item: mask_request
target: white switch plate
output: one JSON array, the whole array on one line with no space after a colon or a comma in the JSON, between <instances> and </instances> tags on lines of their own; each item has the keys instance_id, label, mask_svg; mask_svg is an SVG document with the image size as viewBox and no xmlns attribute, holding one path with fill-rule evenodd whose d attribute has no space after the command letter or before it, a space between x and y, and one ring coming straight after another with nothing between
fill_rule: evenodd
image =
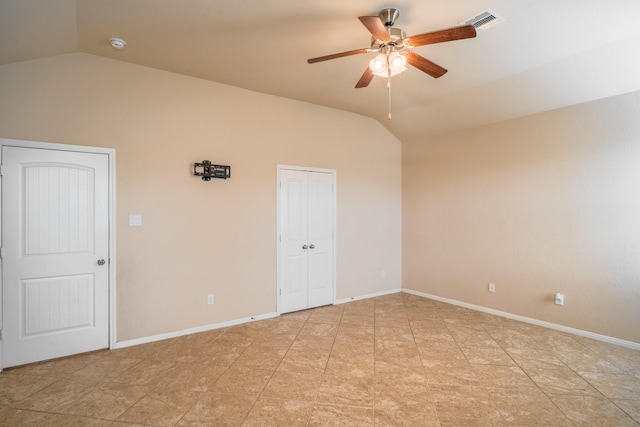
<instances>
[{"instance_id":1,"label":"white switch plate","mask_svg":"<svg viewBox=\"0 0 640 427\"><path fill-rule=\"evenodd\" d=\"M494 293L495 291L495 283L489 283L489 287L488 288L489 292L490 292Z\"/></svg>"},{"instance_id":2,"label":"white switch plate","mask_svg":"<svg viewBox=\"0 0 640 427\"><path fill-rule=\"evenodd\" d=\"M141 226L142 224L142 216L140 215L135 215L131 214L133 215L129 215L129 226Z\"/></svg>"},{"instance_id":3,"label":"white switch plate","mask_svg":"<svg viewBox=\"0 0 640 427\"><path fill-rule=\"evenodd\" d=\"M207 304L209 305L213 305L214 303L214 294L209 294L207 297Z\"/></svg>"},{"instance_id":4,"label":"white switch plate","mask_svg":"<svg viewBox=\"0 0 640 427\"><path fill-rule=\"evenodd\" d=\"M555 304L560 305L564 305L564 296L562 293L558 292L555 295Z\"/></svg>"}]
</instances>

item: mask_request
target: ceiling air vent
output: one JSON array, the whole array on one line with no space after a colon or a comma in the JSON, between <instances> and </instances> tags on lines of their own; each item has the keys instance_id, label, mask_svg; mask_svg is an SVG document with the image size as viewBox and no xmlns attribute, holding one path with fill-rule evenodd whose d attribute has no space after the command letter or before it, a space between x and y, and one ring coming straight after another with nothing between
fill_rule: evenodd
<instances>
[{"instance_id":1,"label":"ceiling air vent","mask_svg":"<svg viewBox=\"0 0 640 427\"><path fill-rule=\"evenodd\" d=\"M483 31L489 28L505 21L505 19L490 9L486 9L460 23L462 25L473 25L477 32Z\"/></svg>"}]
</instances>

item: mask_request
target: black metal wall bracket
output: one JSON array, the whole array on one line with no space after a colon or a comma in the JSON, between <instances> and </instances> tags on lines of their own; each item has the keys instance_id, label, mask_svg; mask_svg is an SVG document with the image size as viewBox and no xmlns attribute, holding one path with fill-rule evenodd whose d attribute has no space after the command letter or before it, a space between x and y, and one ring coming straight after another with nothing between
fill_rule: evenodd
<instances>
[{"instance_id":1,"label":"black metal wall bracket","mask_svg":"<svg viewBox=\"0 0 640 427\"><path fill-rule=\"evenodd\" d=\"M202 163L194 163L194 176L201 176L203 181L209 181L213 178L227 179L230 178L230 166L220 165L213 165L209 160L203 160Z\"/></svg>"}]
</instances>

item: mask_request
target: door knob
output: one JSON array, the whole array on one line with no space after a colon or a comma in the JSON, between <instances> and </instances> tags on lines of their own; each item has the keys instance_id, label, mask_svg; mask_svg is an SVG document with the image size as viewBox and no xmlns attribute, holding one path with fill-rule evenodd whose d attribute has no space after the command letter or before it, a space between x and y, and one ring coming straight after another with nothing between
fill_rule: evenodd
<instances>
[{"instance_id":1,"label":"door knob","mask_svg":"<svg viewBox=\"0 0 640 427\"><path fill-rule=\"evenodd\" d=\"M310 249L314 249L315 247L314 243L313 245L312 243L309 247Z\"/></svg>"},{"instance_id":2,"label":"door knob","mask_svg":"<svg viewBox=\"0 0 640 427\"><path fill-rule=\"evenodd\" d=\"M303 251L304 250L308 249L308 247L306 244L302 246Z\"/></svg>"},{"instance_id":3,"label":"door knob","mask_svg":"<svg viewBox=\"0 0 640 427\"><path fill-rule=\"evenodd\" d=\"M105 260L103 259L99 259L97 262L98 265L101 266L105 264Z\"/></svg>"}]
</instances>

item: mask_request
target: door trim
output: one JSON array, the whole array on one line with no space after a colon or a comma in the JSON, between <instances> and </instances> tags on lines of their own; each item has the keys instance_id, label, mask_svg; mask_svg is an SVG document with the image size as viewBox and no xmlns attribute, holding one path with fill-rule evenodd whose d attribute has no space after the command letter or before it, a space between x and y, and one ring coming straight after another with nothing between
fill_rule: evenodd
<instances>
[{"instance_id":1,"label":"door trim","mask_svg":"<svg viewBox=\"0 0 640 427\"><path fill-rule=\"evenodd\" d=\"M277 200L276 235L277 263L276 269L277 273L276 288L275 290L277 301L276 313L281 314L282 305L280 295L281 283L283 275L281 269L281 230L280 228L281 210L280 206L281 202L281 186L282 170L288 170L326 173L331 174L333 186L333 266L332 278L333 282L333 299L332 304L336 304L337 288L337 255L336 253L337 245L337 172L333 169L319 168L277 164L277 177L276 186Z\"/></svg>"},{"instance_id":2,"label":"door trim","mask_svg":"<svg viewBox=\"0 0 640 427\"><path fill-rule=\"evenodd\" d=\"M109 192L108 196L109 206L108 213L109 239L109 262L108 266L109 276L109 281L108 285L109 293L108 309L109 317L109 348L114 349L116 345L116 237L116 162L115 149L109 148L32 141L0 138L0 164L1 162L1 148L4 146L78 152L97 154L106 154L108 157L108 178ZM0 330L2 330L3 324L2 285L2 278L0 274ZM0 340L0 372L2 372L3 363L2 356L2 340ZM1 185L0 188L0 212L2 211L1 200ZM0 259L0 269L2 266L2 259Z\"/></svg>"}]
</instances>

